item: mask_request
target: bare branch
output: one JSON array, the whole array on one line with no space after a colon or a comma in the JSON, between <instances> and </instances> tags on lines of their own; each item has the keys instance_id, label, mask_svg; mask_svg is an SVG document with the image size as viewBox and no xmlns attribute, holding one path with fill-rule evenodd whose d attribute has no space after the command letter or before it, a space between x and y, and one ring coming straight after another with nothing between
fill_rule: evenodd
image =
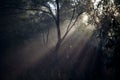
<instances>
[{"instance_id":1,"label":"bare branch","mask_svg":"<svg viewBox=\"0 0 120 80\"><path fill-rule=\"evenodd\" d=\"M68 30L71 24L74 17L75 11L75 7L74 7L72 16L68 25L67 30Z\"/></svg>"},{"instance_id":2,"label":"bare branch","mask_svg":"<svg viewBox=\"0 0 120 80\"><path fill-rule=\"evenodd\" d=\"M48 9L50 14L53 18L55 21L56 23L56 18L52 11L52 10L49 5L42 5L44 6Z\"/></svg>"},{"instance_id":3,"label":"bare branch","mask_svg":"<svg viewBox=\"0 0 120 80\"><path fill-rule=\"evenodd\" d=\"M66 32L62 38L63 41L69 32L73 27L77 21L81 13L79 13L76 17L76 18L74 22Z\"/></svg>"}]
</instances>

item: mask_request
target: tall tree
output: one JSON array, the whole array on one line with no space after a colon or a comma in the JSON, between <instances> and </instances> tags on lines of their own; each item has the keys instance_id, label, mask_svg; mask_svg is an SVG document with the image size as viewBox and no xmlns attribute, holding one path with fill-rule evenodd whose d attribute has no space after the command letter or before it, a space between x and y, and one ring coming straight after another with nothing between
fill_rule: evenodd
<instances>
[{"instance_id":1,"label":"tall tree","mask_svg":"<svg viewBox=\"0 0 120 80\"><path fill-rule=\"evenodd\" d=\"M24 11L24 12L29 10L30 11L35 11L40 12L44 14L47 14L53 18L56 25L57 34L57 38L58 40L56 46L55 51L58 51L59 47L60 47L61 43L65 38L69 32L75 24L78 19L79 15L83 12L84 12L85 9L80 10L81 7L85 7L87 4L87 2L82 0L83 1L79 0L20 0L22 1L18 0L11 0L13 1L5 0L7 1L3 1L1 4L2 6L0 7L2 10L6 10L7 12L9 9L10 11L11 12L7 14L13 13L17 13L19 11ZM68 12L69 13L70 21L68 24L65 34L64 34L62 38L61 34L61 30L60 28L61 26L60 27L61 18L65 17L63 16L68 16ZM67 13L67 15L63 15L66 13ZM12 9L11 11L10 9L11 9ZM18 4L20 5L17 5Z\"/></svg>"}]
</instances>

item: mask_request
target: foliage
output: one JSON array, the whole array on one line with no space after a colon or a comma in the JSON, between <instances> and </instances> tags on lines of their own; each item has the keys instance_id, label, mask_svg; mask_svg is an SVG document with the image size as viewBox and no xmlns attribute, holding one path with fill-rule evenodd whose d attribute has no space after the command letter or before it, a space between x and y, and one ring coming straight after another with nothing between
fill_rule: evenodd
<instances>
[{"instance_id":1,"label":"foliage","mask_svg":"<svg viewBox=\"0 0 120 80\"><path fill-rule=\"evenodd\" d=\"M116 2L112 2L112 0L111 1L105 0L101 0L101 3L99 3L98 7L101 5L103 9L102 11L102 15L96 15L99 17L100 21L98 28L99 32L100 46L99 44L100 49L99 47L100 54L102 54L103 60L102 60L104 64L104 68L108 69L106 70L108 71L111 67L112 69L111 73L115 74L111 76L118 77L119 77L118 75L120 72L120 68L119 70L120 64L120 51L119 53L120 45L120 14L119 16L120 12L119 13L120 9L119 4L118 2L120 1L116 0L114 1ZM105 72L105 69L104 70Z\"/></svg>"}]
</instances>

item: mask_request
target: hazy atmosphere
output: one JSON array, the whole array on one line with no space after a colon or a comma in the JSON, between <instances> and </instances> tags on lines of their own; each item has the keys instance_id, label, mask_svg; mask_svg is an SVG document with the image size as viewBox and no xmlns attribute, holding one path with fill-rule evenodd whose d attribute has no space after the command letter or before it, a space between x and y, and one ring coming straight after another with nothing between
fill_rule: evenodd
<instances>
[{"instance_id":1,"label":"hazy atmosphere","mask_svg":"<svg viewBox=\"0 0 120 80\"><path fill-rule=\"evenodd\" d=\"M120 40L120 0L1 0L0 3L0 80L120 80Z\"/></svg>"}]
</instances>

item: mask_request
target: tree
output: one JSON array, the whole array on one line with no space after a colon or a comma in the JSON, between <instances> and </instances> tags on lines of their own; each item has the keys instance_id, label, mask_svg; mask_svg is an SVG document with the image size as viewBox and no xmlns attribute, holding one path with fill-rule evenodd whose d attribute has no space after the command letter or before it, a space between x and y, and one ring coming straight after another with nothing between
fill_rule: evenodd
<instances>
[{"instance_id":1,"label":"tree","mask_svg":"<svg viewBox=\"0 0 120 80\"><path fill-rule=\"evenodd\" d=\"M57 52L62 42L65 38L69 32L75 24L77 21L79 17L79 15L85 11L86 11L87 8L84 7L86 7L86 5L88 5L89 0L88 1L87 3L87 1L79 0L11 0L13 1L5 0L7 1L2 1L0 9L1 8L4 12L4 10L9 12L6 12L10 15L11 13L14 14L21 12L24 12L29 10L30 11L35 11L40 12L42 13L38 15L40 15L44 14L48 15L53 18L56 25L57 35L57 39L58 39L55 50L57 54ZM62 20L60 20L66 16L69 16L67 17L71 20L70 21L68 24L65 34L64 34L62 38L61 34L61 28L60 30L61 25L60 24ZM82 7L86 9L79 9ZM11 9L13 10L10 10Z\"/></svg>"},{"instance_id":2,"label":"tree","mask_svg":"<svg viewBox=\"0 0 120 80\"><path fill-rule=\"evenodd\" d=\"M108 70L112 68L111 73L115 73L110 77L114 77L115 78L120 76L118 76L120 73L120 69L117 67L120 67L120 55L119 51L120 43L120 14L119 16L120 12L119 13L120 9L119 4L120 4L118 0L102 0L98 3L97 7L96 14L99 19L100 22L96 25L98 25L99 37L100 40L99 45L99 50L103 60L102 60L104 64L103 65L104 71L110 71ZM100 12L101 10L101 14L99 14ZM102 8L102 10L99 9Z\"/></svg>"},{"instance_id":3,"label":"tree","mask_svg":"<svg viewBox=\"0 0 120 80\"><path fill-rule=\"evenodd\" d=\"M57 33L57 38L58 40L55 48L55 52L57 53L60 46L62 42L72 28L75 24L78 18L81 13L82 12L76 12L77 10L78 5L79 7L79 2L81 1L77 0L79 1L73 0L50 0L45 3L47 4L43 4L42 5L43 1L40 5L46 8L46 10L40 9L40 11L45 12L43 13L48 13L50 16L51 14L51 16L54 20L56 25ZM65 8L62 6L66 6L64 5L68 4L67 7L69 6L69 8L67 8L70 13L71 10L72 14L69 24L68 24L66 32L63 37L61 37L60 22L60 15L62 14L59 14L63 11L64 11ZM72 25L72 22L75 17L75 20ZM52 8L54 7L55 8L55 12ZM38 7L36 10L38 9L39 11ZM52 5L53 7L51 7Z\"/></svg>"}]
</instances>

